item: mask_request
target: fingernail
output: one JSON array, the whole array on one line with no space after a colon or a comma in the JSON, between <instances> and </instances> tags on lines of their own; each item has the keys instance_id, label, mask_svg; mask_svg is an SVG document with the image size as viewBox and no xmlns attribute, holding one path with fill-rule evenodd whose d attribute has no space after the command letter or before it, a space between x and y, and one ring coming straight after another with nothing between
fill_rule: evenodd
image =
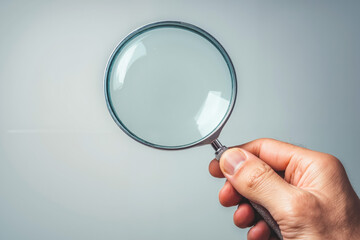
<instances>
[{"instance_id":1,"label":"fingernail","mask_svg":"<svg viewBox=\"0 0 360 240\"><path fill-rule=\"evenodd\" d=\"M246 159L246 157L242 150L235 149L229 149L229 150L225 152L223 156L224 158L224 166L223 164L224 170L227 174L232 175L237 171Z\"/></svg>"}]
</instances>

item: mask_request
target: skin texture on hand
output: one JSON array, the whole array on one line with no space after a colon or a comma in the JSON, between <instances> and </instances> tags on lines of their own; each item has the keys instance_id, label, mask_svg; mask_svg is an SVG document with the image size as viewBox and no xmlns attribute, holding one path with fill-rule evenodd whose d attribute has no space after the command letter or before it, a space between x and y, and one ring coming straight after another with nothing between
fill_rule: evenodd
<instances>
[{"instance_id":1,"label":"skin texture on hand","mask_svg":"<svg viewBox=\"0 0 360 240\"><path fill-rule=\"evenodd\" d=\"M256 221L256 213L247 200L248 199L265 207L270 213L279 225L284 240L289 239L360 239L360 200L353 189L346 174L344 167L336 157L328 154L314 151L271 139L260 139L229 149L223 154L219 162L215 160L210 161L209 170L212 176L222 178L226 176L227 180L219 193L219 202L226 207L239 205L233 216L235 225L241 228L251 227L248 233L248 240L276 239L264 221Z\"/></svg>"}]
</instances>

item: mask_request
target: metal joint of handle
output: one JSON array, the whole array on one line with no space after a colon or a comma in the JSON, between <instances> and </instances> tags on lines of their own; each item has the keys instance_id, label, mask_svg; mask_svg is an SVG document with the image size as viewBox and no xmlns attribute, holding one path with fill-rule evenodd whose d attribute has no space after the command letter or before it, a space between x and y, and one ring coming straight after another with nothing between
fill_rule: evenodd
<instances>
[{"instance_id":1,"label":"metal joint of handle","mask_svg":"<svg viewBox=\"0 0 360 240\"><path fill-rule=\"evenodd\" d=\"M222 145L220 141L217 139L215 140L211 143L212 148L213 147L215 151L215 156L217 160L220 160L221 156L228 148L226 146Z\"/></svg>"}]
</instances>

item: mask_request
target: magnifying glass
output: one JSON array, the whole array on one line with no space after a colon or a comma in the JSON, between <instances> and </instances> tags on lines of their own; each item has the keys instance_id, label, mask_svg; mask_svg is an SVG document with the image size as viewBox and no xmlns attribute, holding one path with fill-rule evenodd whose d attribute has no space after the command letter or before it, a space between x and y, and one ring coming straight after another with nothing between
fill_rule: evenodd
<instances>
[{"instance_id":1,"label":"magnifying glass","mask_svg":"<svg viewBox=\"0 0 360 240\"><path fill-rule=\"evenodd\" d=\"M113 119L125 133L138 142L154 148L170 150L184 149L207 144L211 144L215 151L215 156L219 160L222 154L227 148L218 141L221 130L231 114L235 103L237 91L237 83L235 69L228 54L219 42L207 32L193 25L184 22L166 21L149 24L140 28L131 33L116 47L109 60L105 71L104 84L106 104ZM277 236L282 239L279 228L277 224L266 209L261 206L251 202L254 207L274 231Z\"/></svg>"}]
</instances>

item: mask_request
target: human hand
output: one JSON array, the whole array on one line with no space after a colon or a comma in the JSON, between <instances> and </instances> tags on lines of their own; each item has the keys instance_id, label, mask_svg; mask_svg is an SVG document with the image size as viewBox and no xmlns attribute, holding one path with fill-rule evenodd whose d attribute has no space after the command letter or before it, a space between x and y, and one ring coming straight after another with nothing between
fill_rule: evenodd
<instances>
[{"instance_id":1,"label":"human hand","mask_svg":"<svg viewBox=\"0 0 360 240\"><path fill-rule=\"evenodd\" d=\"M310 150L272 139L260 139L226 150L219 161L215 160L210 161L209 170L214 177L226 177L227 180L219 194L220 203L226 207L239 205L233 216L235 225L241 228L249 227L255 224L248 232L248 239L252 240L271 239L275 237L270 236L270 229L263 220L255 223L255 211L245 199L248 199L265 207L270 213L279 225L284 240L291 239L360 239L360 200L353 189L342 165L338 159L331 155Z\"/></svg>"}]
</instances>

